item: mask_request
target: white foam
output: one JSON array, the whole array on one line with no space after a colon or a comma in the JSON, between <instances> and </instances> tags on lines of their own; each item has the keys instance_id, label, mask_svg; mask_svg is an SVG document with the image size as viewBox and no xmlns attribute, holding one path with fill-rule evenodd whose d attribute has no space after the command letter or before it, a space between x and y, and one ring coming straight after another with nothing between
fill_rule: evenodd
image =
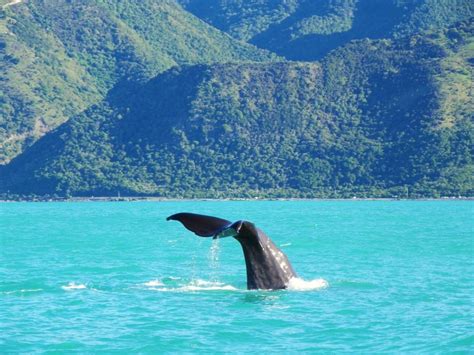
<instances>
[{"instance_id":1,"label":"white foam","mask_svg":"<svg viewBox=\"0 0 474 355\"><path fill-rule=\"evenodd\" d=\"M87 286L83 284L76 284L75 282L71 282L66 286L61 286L62 289L68 291L72 290L87 289Z\"/></svg>"},{"instance_id":2,"label":"white foam","mask_svg":"<svg viewBox=\"0 0 474 355\"><path fill-rule=\"evenodd\" d=\"M216 291L221 290L232 291L239 290L231 285L227 285L223 283L203 280L198 279L192 281L188 284L175 287L172 288L168 287L153 288L154 291L169 292L180 292L201 291Z\"/></svg>"},{"instance_id":3,"label":"white foam","mask_svg":"<svg viewBox=\"0 0 474 355\"><path fill-rule=\"evenodd\" d=\"M200 279L193 280L186 284L178 284L175 286L168 285L157 279L141 284L150 288L150 290L162 292L184 292L207 291L239 291L239 289L231 285L216 281L211 281ZM323 279L316 279L308 281L300 278L291 278L287 286L287 290L292 291L307 291L323 289L328 287L329 283ZM76 285L71 282L69 286L63 286L64 289L73 289L86 288L85 285ZM165 279L179 280L181 278L169 277Z\"/></svg>"},{"instance_id":4,"label":"white foam","mask_svg":"<svg viewBox=\"0 0 474 355\"><path fill-rule=\"evenodd\" d=\"M151 287L157 287L164 286L164 285L160 280L156 279L154 280L152 280L143 284L144 286Z\"/></svg>"},{"instance_id":5,"label":"white foam","mask_svg":"<svg viewBox=\"0 0 474 355\"><path fill-rule=\"evenodd\" d=\"M280 246L283 247L291 246L292 245L291 241L290 243L281 244Z\"/></svg>"},{"instance_id":6,"label":"white foam","mask_svg":"<svg viewBox=\"0 0 474 355\"><path fill-rule=\"evenodd\" d=\"M177 289L184 291L213 290L238 290L234 287L217 281L210 281L199 279L197 279L192 281L187 285L182 286Z\"/></svg>"},{"instance_id":7,"label":"white foam","mask_svg":"<svg viewBox=\"0 0 474 355\"><path fill-rule=\"evenodd\" d=\"M22 290L18 290L8 291L0 292L2 294L9 295L7 294L21 293L38 292L42 291L44 289L20 289Z\"/></svg>"},{"instance_id":8,"label":"white foam","mask_svg":"<svg viewBox=\"0 0 474 355\"><path fill-rule=\"evenodd\" d=\"M215 281L208 281L200 279L197 279L190 282L190 285L198 287L212 287L225 285L223 283Z\"/></svg>"},{"instance_id":9,"label":"white foam","mask_svg":"<svg viewBox=\"0 0 474 355\"><path fill-rule=\"evenodd\" d=\"M214 286L201 286L187 285L189 286L184 286L180 288L177 289L180 291L212 291L221 290L234 291L238 289L230 285Z\"/></svg>"},{"instance_id":10,"label":"white foam","mask_svg":"<svg viewBox=\"0 0 474 355\"><path fill-rule=\"evenodd\" d=\"M329 284L326 280L322 279L316 279L309 281L304 280L300 278L291 278L287 286L288 291L289 290L298 291L307 291L321 289L325 288L329 286Z\"/></svg>"}]
</instances>

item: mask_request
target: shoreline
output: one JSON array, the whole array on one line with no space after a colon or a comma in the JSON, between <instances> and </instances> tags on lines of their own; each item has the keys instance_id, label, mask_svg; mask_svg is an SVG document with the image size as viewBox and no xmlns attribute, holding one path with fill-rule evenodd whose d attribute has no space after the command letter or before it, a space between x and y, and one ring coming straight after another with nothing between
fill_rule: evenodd
<instances>
[{"instance_id":1,"label":"shoreline","mask_svg":"<svg viewBox=\"0 0 474 355\"><path fill-rule=\"evenodd\" d=\"M349 198L276 198L268 197L240 198L236 197L228 198L173 198L146 196L104 197L82 197L60 198L34 198L20 199L16 200L12 199L6 200L0 198L0 203L30 202L34 202L38 203L43 202L113 202L173 202L196 201L220 202L233 201L473 201L474 197L441 197L437 198L431 197L407 198L387 197L373 197L361 198L357 197Z\"/></svg>"},{"instance_id":2,"label":"shoreline","mask_svg":"<svg viewBox=\"0 0 474 355\"><path fill-rule=\"evenodd\" d=\"M2 9L5 9L9 7L23 2L23 0L14 0L7 3L2 6Z\"/></svg>"}]
</instances>

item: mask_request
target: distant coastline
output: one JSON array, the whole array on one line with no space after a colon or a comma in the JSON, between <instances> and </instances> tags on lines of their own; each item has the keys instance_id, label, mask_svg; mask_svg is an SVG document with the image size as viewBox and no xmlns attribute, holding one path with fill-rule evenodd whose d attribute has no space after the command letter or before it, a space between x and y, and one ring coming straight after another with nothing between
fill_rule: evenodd
<instances>
[{"instance_id":1,"label":"distant coastline","mask_svg":"<svg viewBox=\"0 0 474 355\"><path fill-rule=\"evenodd\" d=\"M0 199L0 203L23 202L165 202L188 201L450 201L454 200L461 201L473 201L474 197L467 197L463 196L457 197L413 197L409 198L387 197L367 197L337 198L316 198L264 197L252 197L254 198L244 197L214 198L176 198L166 197L144 196L134 196L114 197L106 196L98 197L92 196L90 197L59 197L55 198L47 197L32 197L13 199Z\"/></svg>"}]
</instances>

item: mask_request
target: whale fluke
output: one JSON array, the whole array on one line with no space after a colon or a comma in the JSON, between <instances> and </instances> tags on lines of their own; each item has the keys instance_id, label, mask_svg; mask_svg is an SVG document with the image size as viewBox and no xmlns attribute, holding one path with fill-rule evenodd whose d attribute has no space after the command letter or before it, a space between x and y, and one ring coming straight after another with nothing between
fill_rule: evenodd
<instances>
[{"instance_id":1,"label":"whale fluke","mask_svg":"<svg viewBox=\"0 0 474 355\"><path fill-rule=\"evenodd\" d=\"M215 217L202 215L191 213L178 213L170 216L166 219L167 221L171 220L175 220L181 222L185 228L193 232L197 235L203 237L210 237L214 236L224 229L232 224L230 221L223 219Z\"/></svg>"},{"instance_id":2,"label":"whale fluke","mask_svg":"<svg viewBox=\"0 0 474 355\"><path fill-rule=\"evenodd\" d=\"M283 289L287 287L290 280L297 277L286 255L259 229L251 222L239 220L233 223L227 220L215 217L202 215L191 213L178 213L167 218L167 220L175 220L180 222L189 230L202 237L210 237L219 238L232 236L241 244L245 258L247 273L247 289Z\"/></svg>"}]
</instances>

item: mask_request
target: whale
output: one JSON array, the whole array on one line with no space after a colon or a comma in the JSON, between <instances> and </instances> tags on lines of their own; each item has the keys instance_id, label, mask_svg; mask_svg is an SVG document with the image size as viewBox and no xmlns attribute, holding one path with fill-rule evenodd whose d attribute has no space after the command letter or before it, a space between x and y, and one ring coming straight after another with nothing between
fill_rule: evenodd
<instances>
[{"instance_id":1,"label":"whale","mask_svg":"<svg viewBox=\"0 0 474 355\"><path fill-rule=\"evenodd\" d=\"M262 230L256 227L252 222L241 220L234 222L216 217L192 213L182 212L167 217L168 221L172 220L181 222L185 228L193 232L200 237L211 237L215 239L219 238L232 237L238 241L242 248L245 260L247 279L247 289L252 290L258 289L265 290L275 290L287 288L290 280L297 277L295 272L287 257Z\"/></svg>"}]
</instances>

